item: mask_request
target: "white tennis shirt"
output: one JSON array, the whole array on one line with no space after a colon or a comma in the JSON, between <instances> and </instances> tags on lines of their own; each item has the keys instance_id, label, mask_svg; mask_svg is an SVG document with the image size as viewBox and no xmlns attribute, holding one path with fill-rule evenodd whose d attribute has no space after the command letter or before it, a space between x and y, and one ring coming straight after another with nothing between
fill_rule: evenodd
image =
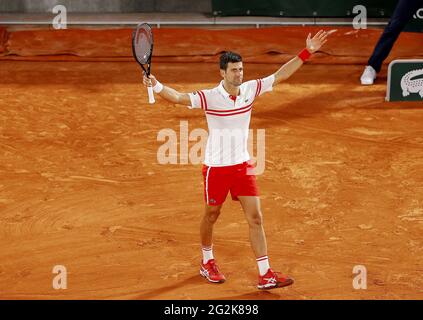
<instances>
[{"instance_id":1,"label":"white tennis shirt","mask_svg":"<svg viewBox=\"0 0 423 320\"><path fill-rule=\"evenodd\" d=\"M211 167L232 166L250 160L250 156L248 152L248 141L249 127L253 105L255 98L268 91L272 91L275 78L273 75L262 79L253 80L243 83L240 87L240 93L235 99L224 89L223 80L216 88L197 91L189 94L191 103L190 109L199 108L203 109L206 115L209 132L204 159L204 164Z\"/></svg>"}]
</instances>

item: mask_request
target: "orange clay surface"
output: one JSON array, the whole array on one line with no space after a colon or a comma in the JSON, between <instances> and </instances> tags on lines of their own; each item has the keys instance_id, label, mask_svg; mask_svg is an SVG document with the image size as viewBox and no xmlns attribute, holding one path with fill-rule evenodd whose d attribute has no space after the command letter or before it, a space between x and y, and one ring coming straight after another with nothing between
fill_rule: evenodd
<instances>
[{"instance_id":1,"label":"orange clay surface","mask_svg":"<svg viewBox=\"0 0 423 320\"><path fill-rule=\"evenodd\" d=\"M257 276L256 262L248 241L248 227L239 204L228 197L215 228L214 252L220 267L228 281L220 285L208 284L199 274L200 251L199 224L203 211L203 191L201 165L158 164L157 151L164 142L156 141L159 131L167 128L179 132L180 121L188 121L190 131L207 126L202 111L171 104L158 97L155 105L148 105L146 91L140 84L140 69L135 62L82 62L10 61L20 56L3 56L9 60L0 61L0 299L382 299L421 299L423 295L423 103L388 103L384 101L386 86L386 70L373 87L363 87L357 84L363 65L324 62L325 54L319 54L287 81L256 101L252 117L251 129L266 129L266 170L258 178L271 265L274 269L291 275L296 281L292 287L260 292L255 287ZM220 80L216 63L194 63L156 62L152 71L163 83L186 92L215 86ZM280 65L257 59L245 64L245 80L266 76L277 70ZM367 266L367 290L354 290L352 285L354 265ZM67 273L67 290L54 290L52 286L54 265L65 265ZM339 46L348 52L355 44L350 40L342 42L338 33L336 42L328 44L328 51ZM295 53L303 47L304 29L298 28L296 35ZM355 52L364 59L374 45L369 42L366 48ZM401 40L406 44L407 38L417 36L405 34ZM27 59L47 59L34 54Z\"/></svg>"}]
</instances>

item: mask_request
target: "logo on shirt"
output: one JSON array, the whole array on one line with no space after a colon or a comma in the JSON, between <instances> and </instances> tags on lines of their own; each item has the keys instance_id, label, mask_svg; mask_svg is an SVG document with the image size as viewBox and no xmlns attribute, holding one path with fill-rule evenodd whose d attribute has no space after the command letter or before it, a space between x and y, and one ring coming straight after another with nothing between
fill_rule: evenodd
<instances>
[{"instance_id":1,"label":"logo on shirt","mask_svg":"<svg viewBox=\"0 0 423 320\"><path fill-rule=\"evenodd\" d=\"M209 199L209 203L214 204L216 203L216 200L214 199Z\"/></svg>"}]
</instances>

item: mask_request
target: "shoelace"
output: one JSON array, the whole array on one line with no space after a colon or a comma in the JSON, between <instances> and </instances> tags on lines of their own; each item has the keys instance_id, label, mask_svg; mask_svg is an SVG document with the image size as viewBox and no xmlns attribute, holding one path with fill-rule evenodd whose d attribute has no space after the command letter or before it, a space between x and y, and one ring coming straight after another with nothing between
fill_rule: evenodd
<instances>
[{"instance_id":1,"label":"shoelace","mask_svg":"<svg viewBox=\"0 0 423 320\"><path fill-rule=\"evenodd\" d=\"M214 273L219 273L219 271L217 265L214 263L210 263L210 267L211 271L216 272Z\"/></svg>"}]
</instances>

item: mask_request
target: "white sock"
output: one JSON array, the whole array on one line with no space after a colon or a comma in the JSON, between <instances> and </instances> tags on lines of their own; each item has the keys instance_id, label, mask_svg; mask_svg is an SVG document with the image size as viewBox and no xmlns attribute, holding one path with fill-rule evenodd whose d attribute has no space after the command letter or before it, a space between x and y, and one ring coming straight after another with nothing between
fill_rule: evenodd
<instances>
[{"instance_id":1,"label":"white sock","mask_svg":"<svg viewBox=\"0 0 423 320\"><path fill-rule=\"evenodd\" d=\"M202 246L203 260L203 264L206 264L210 259L214 259L213 255L212 246Z\"/></svg>"},{"instance_id":2,"label":"white sock","mask_svg":"<svg viewBox=\"0 0 423 320\"><path fill-rule=\"evenodd\" d=\"M260 276L261 276L265 275L270 267L269 262L268 256L263 256L256 259L258 265Z\"/></svg>"}]
</instances>

